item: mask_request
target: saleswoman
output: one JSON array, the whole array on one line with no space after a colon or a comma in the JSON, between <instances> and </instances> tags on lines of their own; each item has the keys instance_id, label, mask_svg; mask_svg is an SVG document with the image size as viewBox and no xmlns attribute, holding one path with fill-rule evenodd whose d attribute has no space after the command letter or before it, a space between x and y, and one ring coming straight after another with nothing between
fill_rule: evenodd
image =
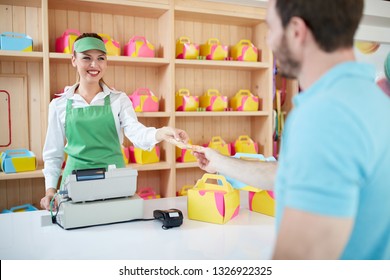
<instances>
[{"instance_id":1,"label":"saleswoman","mask_svg":"<svg viewBox=\"0 0 390 280\"><path fill-rule=\"evenodd\" d=\"M65 168L62 177L61 186L64 180L73 170L82 169L107 167L114 164L117 168L125 167L121 146L123 139L122 128L126 137L136 146L145 150L151 150L155 144L163 140L170 140L174 139L181 142L188 142L188 136L184 131L169 127L165 127L157 129L153 127L146 127L138 121L130 100L125 93L111 89L103 80L107 67L106 49L102 38L95 33L84 33L75 40L72 64L77 70L78 76L78 81L74 86L66 87L63 94L51 102L49 106L49 117L48 128L43 153L46 194L41 200L41 207L50 210L50 202L55 194L60 175L65 152L68 156Z\"/></svg>"}]
</instances>

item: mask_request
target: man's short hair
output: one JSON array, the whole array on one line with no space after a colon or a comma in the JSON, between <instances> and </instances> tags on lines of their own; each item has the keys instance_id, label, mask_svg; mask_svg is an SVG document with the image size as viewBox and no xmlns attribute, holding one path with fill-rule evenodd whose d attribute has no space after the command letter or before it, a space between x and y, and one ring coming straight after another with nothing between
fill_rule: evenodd
<instances>
[{"instance_id":1,"label":"man's short hair","mask_svg":"<svg viewBox=\"0 0 390 280\"><path fill-rule=\"evenodd\" d=\"M292 17L298 17L302 18L312 33L320 48L328 53L338 49L352 47L355 33L362 17L364 5L364 0L280 0L276 0L276 10L281 19L283 28L286 28Z\"/></svg>"}]
</instances>

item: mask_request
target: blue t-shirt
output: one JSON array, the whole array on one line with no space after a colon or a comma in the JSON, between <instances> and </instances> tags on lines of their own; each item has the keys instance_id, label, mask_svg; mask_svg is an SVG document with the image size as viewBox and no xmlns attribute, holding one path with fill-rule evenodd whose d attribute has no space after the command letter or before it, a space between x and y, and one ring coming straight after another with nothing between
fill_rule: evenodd
<instances>
[{"instance_id":1,"label":"blue t-shirt","mask_svg":"<svg viewBox=\"0 0 390 280\"><path fill-rule=\"evenodd\" d=\"M275 187L276 203L276 221L278 229L282 217L284 208L288 207L322 215L353 218L354 226L349 240L341 256L342 259L390 259L390 99L374 84L375 70L371 65L354 62L347 62L338 65L326 73L306 91L294 97L294 108L287 120L282 138L282 146L279 159L279 168Z\"/></svg>"}]
</instances>

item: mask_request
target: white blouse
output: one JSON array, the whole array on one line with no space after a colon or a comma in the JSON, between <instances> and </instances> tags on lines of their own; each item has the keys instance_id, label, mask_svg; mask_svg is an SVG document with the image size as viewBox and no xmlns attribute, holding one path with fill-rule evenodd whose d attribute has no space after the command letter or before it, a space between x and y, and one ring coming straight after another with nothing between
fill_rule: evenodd
<instances>
[{"instance_id":1,"label":"white blouse","mask_svg":"<svg viewBox=\"0 0 390 280\"><path fill-rule=\"evenodd\" d=\"M123 143L124 135L136 146L145 150L151 150L157 142L156 139L156 133L157 129L153 127L146 127L138 121L130 99L125 93L113 90L101 83L103 91L97 94L89 105L79 94L73 94L78 85L78 83L70 87L66 87L64 93L59 97L52 100L49 106L49 111L48 126L43 153L44 167L43 171L45 178L45 183L46 189L57 187L58 180L61 174L61 169L64 158L64 148L66 144L65 127L66 110L67 100L72 98L73 102L73 108L80 108L90 106L103 106L105 97L110 94L111 107L119 140L121 144Z\"/></svg>"}]
</instances>

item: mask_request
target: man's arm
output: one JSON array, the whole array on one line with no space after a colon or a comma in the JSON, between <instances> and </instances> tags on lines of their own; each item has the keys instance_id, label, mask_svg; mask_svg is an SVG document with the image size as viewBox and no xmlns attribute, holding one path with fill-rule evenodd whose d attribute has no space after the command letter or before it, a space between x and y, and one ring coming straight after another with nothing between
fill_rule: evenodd
<instances>
[{"instance_id":1,"label":"man's arm","mask_svg":"<svg viewBox=\"0 0 390 280\"><path fill-rule=\"evenodd\" d=\"M197 157L200 168L210 173L218 172L233 178L254 187L260 188L266 190L272 190L274 185L275 178L277 167L277 162L263 162L239 159L225 156L210 148L201 148L193 152L196 157Z\"/></svg>"},{"instance_id":2,"label":"man's arm","mask_svg":"<svg viewBox=\"0 0 390 280\"><path fill-rule=\"evenodd\" d=\"M283 214L276 242L273 259L339 259L344 248L349 238L353 225L353 219L349 218L342 218L320 215L307 212L286 207Z\"/></svg>"}]
</instances>

